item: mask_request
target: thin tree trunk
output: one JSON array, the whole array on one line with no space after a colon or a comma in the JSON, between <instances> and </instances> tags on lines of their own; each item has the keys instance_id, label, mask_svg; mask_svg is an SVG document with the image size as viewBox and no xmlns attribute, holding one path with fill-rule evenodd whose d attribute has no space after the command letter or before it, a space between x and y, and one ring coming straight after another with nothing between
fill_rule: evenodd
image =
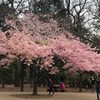
<instances>
[{"instance_id":1,"label":"thin tree trunk","mask_svg":"<svg viewBox=\"0 0 100 100\"><path fill-rule=\"evenodd\" d=\"M24 67L25 67L22 61L20 72L20 76L21 80L20 79L21 83L21 91L24 91Z\"/></svg>"},{"instance_id":2,"label":"thin tree trunk","mask_svg":"<svg viewBox=\"0 0 100 100\"><path fill-rule=\"evenodd\" d=\"M5 68L4 71L2 79L2 88L6 87L5 86Z\"/></svg>"},{"instance_id":3,"label":"thin tree trunk","mask_svg":"<svg viewBox=\"0 0 100 100\"><path fill-rule=\"evenodd\" d=\"M80 73L79 80L80 84L79 82L79 92L82 92L82 73Z\"/></svg>"},{"instance_id":4,"label":"thin tree trunk","mask_svg":"<svg viewBox=\"0 0 100 100\"><path fill-rule=\"evenodd\" d=\"M30 77L31 83L31 87L33 87L33 81L34 83L33 78L33 65L30 65Z\"/></svg>"}]
</instances>

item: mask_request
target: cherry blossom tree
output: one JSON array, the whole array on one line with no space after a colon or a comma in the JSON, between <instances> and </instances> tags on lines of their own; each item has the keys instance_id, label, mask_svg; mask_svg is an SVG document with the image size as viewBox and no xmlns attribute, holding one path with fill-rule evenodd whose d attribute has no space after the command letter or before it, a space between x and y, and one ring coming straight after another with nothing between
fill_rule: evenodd
<instances>
[{"instance_id":1,"label":"cherry blossom tree","mask_svg":"<svg viewBox=\"0 0 100 100\"><path fill-rule=\"evenodd\" d=\"M6 58L1 60L2 63L0 64L5 65L7 63L9 64L10 63L17 59L21 59L19 60L23 62L21 63L27 63L25 64L29 65L31 64L34 69L34 71L37 71L35 72L34 72L36 77L34 83L33 94L36 95L37 93L37 86L38 82L42 75L42 74L46 74L43 72L48 72L48 66L52 66L51 65L53 62L53 58L52 60L53 53L51 51L51 47L49 45L41 44L43 43L39 44L36 44L33 39L29 34L25 34L22 32L18 33L11 34L13 35L8 39L5 34L6 33L2 33L0 34L1 36L1 47L0 45L1 49L0 50L1 50L0 54L6 55ZM23 66L22 64L22 66L21 69Z\"/></svg>"},{"instance_id":2,"label":"cherry blossom tree","mask_svg":"<svg viewBox=\"0 0 100 100\"><path fill-rule=\"evenodd\" d=\"M5 59L3 59L1 60L2 64L8 63L9 64L15 60L18 59L29 66L30 66L30 64L33 69L34 75L36 76L35 79L33 89L33 94L36 95L37 95L37 86L39 79L41 79L42 74L44 74L48 72L52 74L54 74L57 72L58 72L57 66L54 66L55 61L53 59L55 55L59 56L65 64L63 67L64 69L68 69L71 71L76 72L80 71L80 73L84 71L90 71L99 72L100 68L99 66L100 62L100 55L93 51L97 48L91 48L91 47L88 43L87 45L81 42L69 33L58 25L58 23L52 19L45 16L42 18L41 16L39 17L35 15L33 15L31 16L20 20L22 21L17 20L13 21L15 20L7 21L7 23L11 26L11 30L9 30L9 34L7 35L8 32L2 33L4 32L0 32L0 54L6 56ZM51 72L49 72L49 68L51 68Z\"/></svg>"},{"instance_id":3,"label":"cherry blossom tree","mask_svg":"<svg viewBox=\"0 0 100 100\"><path fill-rule=\"evenodd\" d=\"M99 58L100 60L100 55L95 52L92 52L96 49L94 48L90 48L90 46L88 45L86 45L78 41L73 39L74 40L67 40L63 38L64 39L59 39L62 40L60 41L58 39L57 41L53 40L56 42L55 45L52 45L56 48L54 48L54 52L58 55L64 60L65 64L63 67L65 69L70 69L68 70L74 73L79 73L80 77L79 90L81 93L82 89L82 80L83 74L85 71L90 72L88 71L92 71L97 74L100 70L99 63L100 65ZM61 42L62 41L62 42L61 44Z\"/></svg>"},{"instance_id":4,"label":"cherry blossom tree","mask_svg":"<svg viewBox=\"0 0 100 100\"><path fill-rule=\"evenodd\" d=\"M64 39L57 40L53 40L54 52L65 60L66 63L67 61L67 65L64 66L64 68L66 68L72 66L71 71L73 70L74 72L79 70L81 71L85 71L83 70L88 71L96 71L94 72L98 71L99 73L100 68L99 70L100 66L99 68L100 61L99 63L100 55L95 52L94 53L95 48L91 48L90 46L83 43L74 39L70 40L66 39L62 38ZM54 43L55 42L57 43Z\"/></svg>"}]
</instances>

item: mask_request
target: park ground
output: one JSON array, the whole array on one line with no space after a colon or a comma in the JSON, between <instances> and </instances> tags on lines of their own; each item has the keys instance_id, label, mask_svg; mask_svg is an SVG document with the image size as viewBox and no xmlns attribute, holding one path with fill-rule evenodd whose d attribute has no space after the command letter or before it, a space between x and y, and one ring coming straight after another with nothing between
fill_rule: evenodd
<instances>
[{"instance_id":1,"label":"park ground","mask_svg":"<svg viewBox=\"0 0 100 100\"><path fill-rule=\"evenodd\" d=\"M96 100L96 95L95 91L87 90L88 91L84 90L83 92L80 93L80 91L79 93L77 89L72 89L70 88L66 90L68 91L64 92L54 92L56 93L52 96L49 96L46 88L42 87L37 90L40 92L38 92L41 96L36 97L32 97L32 88L29 86L25 86L25 90L24 92L20 92L20 88L19 87L15 87L11 85L9 86L10 85L6 85L5 88L2 88L0 85L0 100Z\"/></svg>"},{"instance_id":2,"label":"park ground","mask_svg":"<svg viewBox=\"0 0 100 100\"><path fill-rule=\"evenodd\" d=\"M54 96L38 98L31 98L23 97L19 97L19 95L26 95L26 96L32 93L30 92L22 92L24 93L20 92L22 93L16 92L0 92L0 100L96 100L96 94L94 93L76 93L70 92L66 93L62 93L58 92L60 93L55 93L55 95ZM47 96L47 93L46 92L42 92L39 94L46 94Z\"/></svg>"}]
</instances>

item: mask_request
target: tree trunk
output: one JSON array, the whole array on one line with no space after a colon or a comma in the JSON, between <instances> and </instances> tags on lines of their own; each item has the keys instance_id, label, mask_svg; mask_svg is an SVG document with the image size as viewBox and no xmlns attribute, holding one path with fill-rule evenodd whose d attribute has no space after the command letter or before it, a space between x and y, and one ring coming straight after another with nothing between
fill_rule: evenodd
<instances>
[{"instance_id":1,"label":"tree trunk","mask_svg":"<svg viewBox=\"0 0 100 100\"><path fill-rule=\"evenodd\" d=\"M27 67L26 70L26 83L29 84L30 82L30 67Z\"/></svg>"},{"instance_id":2,"label":"tree trunk","mask_svg":"<svg viewBox=\"0 0 100 100\"><path fill-rule=\"evenodd\" d=\"M35 81L33 87L33 95L38 95L37 91L38 87L37 81Z\"/></svg>"},{"instance_id":3,"label":"tree trunk","mask_svg":"<svg viewBox=\"0 0 100 100\"><path fill-rule=\"evenodd\" d=\"M21 83L21 91L24 91L24 67L25 67L22 61L20 72L20 77L21 81L20 79Z\"/></svg>"},{"instance_id":4,"label":"tree trunk","mask_svg":"<svg viewBox=\"0 0 100 100\"><path fill-rule=\"evenodd\" d=\"M15 87L19 87L20 85L20 77L19 79L20 74L19 76L20 72L19 74L20 68L20 61L19 60L15 60L17 61L13 62L13 67L15 68L14 71L15 69L14 74L14 85Z\"/></svg>"},{"instance_id":5,"label":"tree trunk","mask_svg":"<svg viewBox=\"0 0 100 100\"><path fill-rule=\"evenodd\" d=\"M80 73L79 80L80 84L79 82L79 92L82 92L82 73Z\"/></svg>"},{"instance_id":6,"label":"tree trunk","mask_svg":"<svg viewBox=\"0 0 100 100\"><path fill-rule=\"evenodd\" d=\"M14 77L15 77L14 84L15 87L19 87L20 85L19 72L18 68L19 67L15 66L15 70Z\"/></svg>"},{"instance_id":7,"label":"tree trunk","mask_svg":"<svg viewBox=\"0 0 100 100\"><path fill-rule=\"evenodd\" d=\"M79 86L79 92L82 92L82 81Z\"/></svg>"},{"instance_id":8,"label":"tree trunk","mask_svg":"<svg viewBox=\"0 0 100 100\"><path fill-rule=\"evenodd\" d=\"M6 87L5 86L5 68L4 71L2 79L2 88Z\"/></svg>"}]
</instances>

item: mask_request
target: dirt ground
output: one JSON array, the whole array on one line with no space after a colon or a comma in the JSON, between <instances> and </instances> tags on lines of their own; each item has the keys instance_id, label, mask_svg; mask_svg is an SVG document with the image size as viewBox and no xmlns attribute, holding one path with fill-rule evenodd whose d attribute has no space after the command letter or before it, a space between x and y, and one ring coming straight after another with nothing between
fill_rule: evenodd
<instances>
[{"instance_id":1,"label":"dirt ground","mask_svg":"<svg viewBox=\"0 0 100 100\"><path fill-rule=\"evenodd\" d=\"M0 85L0 92L20 92L20 87L14 87L14 85L5 85L4 89L3 87L2 89L2 85ZM30 84L26 84L28 85L24 85L24 92L32 92L33 90L33 89ZM79 89L77 88L66 88L66 92L78 92ZM38 87L38 92L47 92L47 87L46 87L40 86L42 87ZM82 92L87 92L85 93L90 92L94 92L95 90L88 89L86 90L87 89L82 89Z\"/></svg>"},{"instance_id":2,"label":"dirt ground","mask_svg":"<svg viewBox=\"0 0 100 100\"><path fill-rule=\"evenodd\" d=\"M19 87L14 87L14 85L5 85L4 89L3 87L2 89L2 85L0 85L0 92L20 92L21 88ZM33 89L30 84L26 84L28 85L24 85L24 92L31 92ZM46 87L39 87L38 90L39 92L43 91L44 93L46 91Z\"/></svg>"},{"instance_id":3,"label":"dirt ground","mask_svg":"<svg viewBox=\"0 0 100 100\"><path fill-rule=\"evenodd\" d=\"M33 90L31 86L29 85L25 85L24 88L24 92L20 92L20 87L15 87L12 85L5 85L5 88L2 88L1 84L0 87L0 100L25 100L23 99L28 100L32 100L32 99L36 100L38 99L45 100L43 99L50 100L51 100L52 97L52 100L67 100L64 98L67 98L69 100L96 100L96 96L95 91L87 90L84 89L82 93L80 93L79 94L78 89L74 88L68 88L67 87L66 92L62 93L63 92L56 92L54 96L52 96L48 95L47 88L48 87L39 87L38 89L39 95L37 96L33 96L32 94L32 90Z\"/></svg>"}]
</instances>

